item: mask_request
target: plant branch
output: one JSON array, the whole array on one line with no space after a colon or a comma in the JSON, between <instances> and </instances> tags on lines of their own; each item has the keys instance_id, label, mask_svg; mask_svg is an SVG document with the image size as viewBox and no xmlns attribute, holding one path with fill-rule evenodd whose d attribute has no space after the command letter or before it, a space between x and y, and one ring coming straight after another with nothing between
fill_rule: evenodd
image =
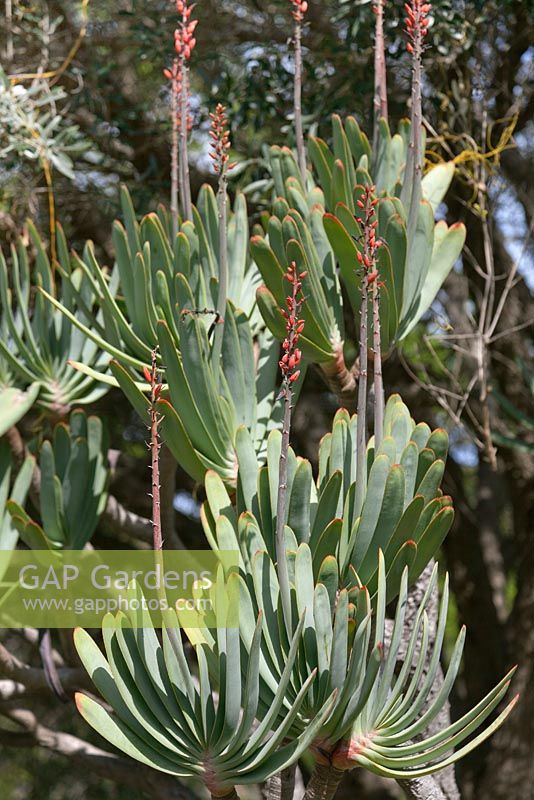
<instances>
[{"instance_id":1,"label":"plant branch","mask_svg":"<svg viewBox=\"0 0 534 800\"><path fill-rule=\"evenodd\" d=\"M6 747L33 747L37 745L67 758L72 762L101 777L130 787L136 791L144 791L154 800L190 800L194 795L179 783L174 776L163 774L134 761L105 751L73 735L51 729L39 723L32 711L24 709L16 709L12 710L2 709L2 715L20 727L20 731L7 730L0 725L0 743Z\"/></svg>"},{"instance_id":2,"label":"plant branch","mask_svg":"<svg viewBox=\"0 0 534 800\"><path fill-rule=\"evenodd\" d=\"M343 777L344 772L333 767L319 764L317 764L308 783L304 797L304 800L332 800Z\"/></svg>"},{"instance_id":3,"label":"plant branch","mask_svg":"<svg viewBox=\"0 0 534 800\"><path fill-rule=\"evenodd\" d=\"M49 691L49 686L44 669L30 666L9 652L5 646L0 643L0 675L18 684L22 684L27 689L31 691ZM67 692L71 693L82 688L91 689L92 685L85 670L68 667L58 667L57 674L63 688Z\"/></svg>"}]
</instances>

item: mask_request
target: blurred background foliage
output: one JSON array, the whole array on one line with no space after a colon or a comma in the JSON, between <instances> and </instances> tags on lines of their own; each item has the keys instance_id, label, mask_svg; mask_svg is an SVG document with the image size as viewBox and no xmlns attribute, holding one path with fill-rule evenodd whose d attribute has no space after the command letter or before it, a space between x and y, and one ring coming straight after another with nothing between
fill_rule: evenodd
<instances>
[{"instance_id":1,"label":"blurred background foliage","mask_svg":"<svg viewBox=\"0 0 534 800\"><path fill-rule=\"evenodd\" d=\"M441 215L467 223L468 236L462 260L451 274L428 316L384 366L386 390L401 392L414 417L449 429L452 444L444 490L454 496L458 514L444 553L454 595L453 627L465 622L469 629L463 677L453 713L489 689L512 660L520 664L516 684L523 700L505 728L458 768L464 798L528 797L534 783L534 544L534 436L532 396L534 253L531 237L534 203L529 177L534 172L532 0L436 0L425 63L424 106L429 161L455 159L458 170ZM161 70L171 62L174 4L166 0L8 0L0 8L0 238L4 247L15 240L30 215L45 236L57 218L76 250L91 238L103 263L111 261L111 222L119 213L119 184L126 182L139 214L152 209L169 195L169 95ZM190 153L193 194L211 177L207 152L208 113L219 100L228 106L236 158L240 163L229 188L249 188L252 217L257 218L268 199L253 185L266 177L265 145L292 143L291 109L292 65L287 51L291 24L287 0L200 0L192 77L194 123ZM304 35L303 111L307 130L329 138L331 113L353 114L371 134L373 17L369 1L311 0ZM122 452L114 465L111 492L130 509L148 517L145 429L113 391L93 406L107 421L113 447ZM298 452L313 460L319 439L329 426L337 403L310 369L292 430ZM386 35L391 122L395 123L407 107L410 68L402 42L402 1L386 1ZM177 529L185 544L199 544L198 488L179 470L175 498ZM490 335L479 327L489 266L499 315ZM10 789L9 800L44 796L35 788ZM11 785L26 786L12 776L23 768L20 754L11 764ZM96 539L100 547L110 541L103 523ZM68 796L97 797L88 784L81 794Z\"/></svg>"}]
</instances>

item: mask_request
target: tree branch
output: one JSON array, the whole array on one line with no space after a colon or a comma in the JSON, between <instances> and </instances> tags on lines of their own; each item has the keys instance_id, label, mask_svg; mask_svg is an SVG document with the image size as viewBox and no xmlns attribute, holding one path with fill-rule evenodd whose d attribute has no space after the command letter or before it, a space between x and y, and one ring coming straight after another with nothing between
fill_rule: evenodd
<instances>
[{"instance_id":1,"label":"tree branch","mask_svg":"<svg viewBox=\"0 0 534 800\"><path fill-rule=\"evenodd\" d=\"M66 757L72 762L77 763L102 777L147 793L154 800L190 800L194 796L190 790L180 785L174 777L156 771L134 761L105 751L73 735L51 729L39 723L34 714L29 709L2 710L3 715L18 725L22 730L18 732L0 727L0 743L5 746L26 747L39 746Z\"/></svg>"}]
</instances>

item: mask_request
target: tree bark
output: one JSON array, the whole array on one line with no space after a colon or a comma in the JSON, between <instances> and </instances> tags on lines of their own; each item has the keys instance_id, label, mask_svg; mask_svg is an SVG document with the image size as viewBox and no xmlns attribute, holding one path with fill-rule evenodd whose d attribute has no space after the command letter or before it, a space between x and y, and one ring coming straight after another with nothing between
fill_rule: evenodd
<instances>
[{"instance_id":1,"label":"tree bark","mask_svg":"<svg viewBox=\"0 0 534 800\"><path fill-rule=\"evenodd\" d=\"M343 777L344 773L336 768L317 764L308 783L304 797L304 800L332 800Z\"/></svg>"}]
</instances>

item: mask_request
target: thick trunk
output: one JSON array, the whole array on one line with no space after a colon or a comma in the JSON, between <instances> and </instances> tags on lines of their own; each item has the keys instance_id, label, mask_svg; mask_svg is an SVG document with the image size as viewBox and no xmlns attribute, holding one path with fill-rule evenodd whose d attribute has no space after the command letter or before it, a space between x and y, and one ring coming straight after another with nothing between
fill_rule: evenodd
<instances>
[{"instance_id":1,"label":"thick trunk","mask_svg":"<svg viewBox=\"0 0 534 800\"><path fill-rule=\"evenodd\" d=\"M294 765L273 776L263 784L261 792L263 800L292 800L294 795L295 787L296 765Z\"/></svg>"},{"instance_id":2,"label":"thick trunk","mask_svg":"<svg viewBox=\"0 0 534 800\"><path fill-rule=\"evenodd\" d=\"M332 800L343 777L344 772L334 768L317 764L306 788L304 800Z\"/></svg>"},{"instance_id":3,"label":"thick trunk","mask_svg":"<svg viewBox=\"0 0 534 800\"><path fill-rule=\"evenodd\" d=\"M345 364L342 353L340 353L335 364L320 365L320 372L328 387L337 398L342 407L346 408L351 413L356 412L357 401L358 381L359 371L355 366L349 370Z\"/></svg>"}]
</instances>

